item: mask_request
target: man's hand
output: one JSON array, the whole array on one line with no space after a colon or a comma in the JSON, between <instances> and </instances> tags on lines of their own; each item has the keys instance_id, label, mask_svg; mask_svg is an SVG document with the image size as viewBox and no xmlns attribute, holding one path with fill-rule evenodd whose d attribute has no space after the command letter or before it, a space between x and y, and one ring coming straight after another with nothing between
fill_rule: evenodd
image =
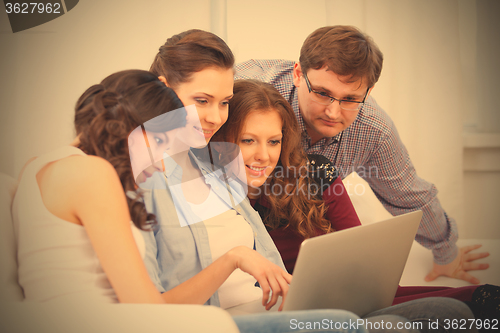
<instances>
[{"instance_id":1,"label":"man's hand","mask_svg":"<svg viewBox=\"0 0 500 333\"><path fill-rule=\"evenodd\" d=\"M476 245L467 246L459 249L459 252L457 256L451 263L444 265L439 265L434 263L432 271L425 277L425 281L434 281L437 277L442 275L458 279L464 280L473 284L478 284L481 282L477 278L469 274L468 271L475 270L484 270L489 268L489 264L479 263L473 263L473 261L489 256L489 252L473 253L468 253L479 248L483 245L476 244Z\"/></svg>"}]
</instances>

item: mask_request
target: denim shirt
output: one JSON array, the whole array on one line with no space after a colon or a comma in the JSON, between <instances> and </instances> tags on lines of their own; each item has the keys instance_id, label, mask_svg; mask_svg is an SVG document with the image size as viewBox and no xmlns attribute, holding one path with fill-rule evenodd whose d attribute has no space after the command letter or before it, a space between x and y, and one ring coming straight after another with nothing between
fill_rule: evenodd
<instances>
[{"instance_id":1,"label":"denim shirt","mask_svg":"<svg viewBox=\"0 0 500 333\"><path fill-rule=\"evenodd\" d=\"M170 158L164 159L165 169L164 175L157 172L141 186L147 211L156 215L157 223L154 233L150 232L145 238L146 246L145 264L151 278L160 292L164 292L173 288L192 277L212 263L212 258L207 231L203 222L194 213L189 205L185 200L180 188L169 187L173 184L179 184L182 177L182 169ZM285 269L280 255L274 243L268 233L259 215L251 206L241 185L236 181L224 181L222 170L213 170L210 165L199 160L191 151L189 156L199 167L204 177L205 183L210 185L212 191L228 205L237 211L250 225L254 233L254 249L270 261ZM216 291L205 304L220 306L218 294Z\"/></svg>"}]
</instances>

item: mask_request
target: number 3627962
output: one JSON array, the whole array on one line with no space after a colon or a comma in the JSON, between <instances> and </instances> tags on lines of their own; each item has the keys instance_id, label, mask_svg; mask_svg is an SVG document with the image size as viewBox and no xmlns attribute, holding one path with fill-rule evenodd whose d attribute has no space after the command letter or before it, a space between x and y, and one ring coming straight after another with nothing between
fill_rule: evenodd
<instances>
[{"instance_id":1,"label":"number 3627962","mask_svg":"<svg viewBox=\"0 0 500 333\"><path fill-rule=\"evenodd\" d=\"M17 14L37 14L35 13L41 14L45 13L46 14L61 14L61 3L19 3L7 3L5 4L7 15L12 13Z\"/></svg>"}]
</instances>

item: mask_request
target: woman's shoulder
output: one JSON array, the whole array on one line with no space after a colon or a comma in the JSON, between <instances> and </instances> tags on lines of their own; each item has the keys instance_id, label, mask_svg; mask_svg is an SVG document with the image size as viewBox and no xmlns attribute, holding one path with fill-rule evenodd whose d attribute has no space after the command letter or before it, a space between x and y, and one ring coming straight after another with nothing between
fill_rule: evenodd
<instances>
[{"instance_id":1,"label":"woman's shoulder","mask_svg":"<svg viewBox=\"0 0 500 333\"><path fill-rule=\"evenodd\" d=\"M111 163L105 159L101 157L92 155L72 155L61 159L56 162L62 167L69 167L74 168L79 171L78 169L85 169L89 171L99 170L100 171L114 169Z\"/></svg>"},{"instance_id":2,"label":"woman's shoulder","mask_svg":"<svg viewBox=\"0 0 500 333\"><path fill-rule=\"evenodd\" d=\"M114 168L109 161L97 156L87 155L71 155L50 163L41 169L37 177L41 187L48 187L62 194L66 194L70 195L85 192L96 190L112 183L119 183L119 178Z\"/></svg>"},{"instance_id":3,"label":"woman's shoulder","mask_svg":"<svg viewBox=\"0 0 500 333\"><path fill-rule=\"evenodd\" d=\"M70 175L76 178L88 178L88 176L96 176L102 178L104 174L117 173L111 163L102 157L90 155L71 155L54 162L53 167L63 175Z\"/></svg>"},{"instance_id":4,"label":"woman's shoulder","mask_svg":"<svg viewBox=\"0 0 500 333\"><path fill-rule=\"evenodd\" d=\"M39 193L46 209L56 217L77 224L81 224L75 212L83 204L87 204L96 199L96 194L103 195L119 193L122 189L119 178L112 165L101 157L85 155L80 150L68 150L69 154L58 154L57 151L42 155L28 165L21 181L20 186L25 189L25 193L30 193L34 190Z\"/></svg>"}]
</instances>

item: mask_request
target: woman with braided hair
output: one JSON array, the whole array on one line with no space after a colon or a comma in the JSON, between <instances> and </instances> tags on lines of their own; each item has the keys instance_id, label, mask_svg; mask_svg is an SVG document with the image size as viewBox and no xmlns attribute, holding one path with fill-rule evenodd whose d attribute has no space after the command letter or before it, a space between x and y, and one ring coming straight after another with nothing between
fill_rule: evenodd
<instances>
[{"instance_id":1,"label":"woman with braided hair","mask_svg":"<svg viewBox=\"0 0 500 333\"><path fill-rule=\"evenodd\" d=\"M154 217L146 212L140 196L125 196L126 192L133 193L137 186L130 162L128 141L132 130L153 119L162 126L155 132L146 132L152 151L163 151L168 143L156 140L175 128L185 126L185 113L175 121L161 122L163 114L184 107L174 92L149 72L137 70L128 70L110 75L99 84L91 86L79 99L76 105L74 121L77 135L76 139L68 145L38 157L27 164L22 172L13 205L14 223L18 240L19 281L27 300L40 301L71 299L111 302L142 302L159 303L163 302L160 294L149 279L140 254L144 252L144 241L139 229L147 229Z\"/></svg>"}]
</instances>

